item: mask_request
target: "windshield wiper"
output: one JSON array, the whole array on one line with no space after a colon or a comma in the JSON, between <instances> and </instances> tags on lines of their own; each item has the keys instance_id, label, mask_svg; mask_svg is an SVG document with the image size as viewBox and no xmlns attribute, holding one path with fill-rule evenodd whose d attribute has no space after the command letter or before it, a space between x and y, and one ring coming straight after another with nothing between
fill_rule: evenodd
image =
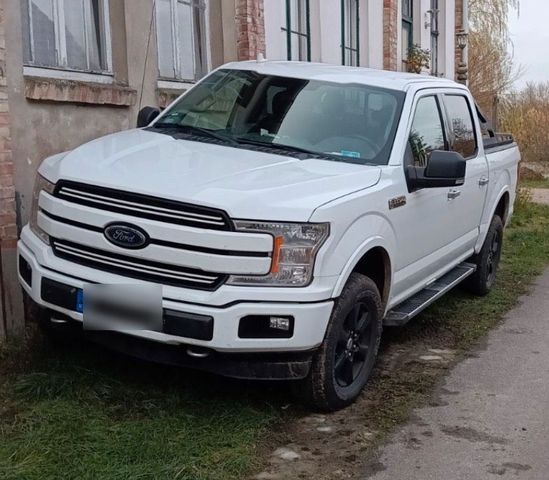
<instances>
[{"instance_id":1,"label":"windshield wiper","mask_svg":"<svg viewBox=\"0 0 549 480\"><path fill-rule=\"evenodd\" d=\"M264 147L269 147L276 150L276 149L291 152L301 153L309 155L317 158L320 157L333 159L340 160L340 159L337 155L321 152L311 150L300 147L290 145L264 142L257 140L250 139L241 137L234 137L235 141L242 144L246 144Z\"/></svg>"},{"instance_id":2,"label":"windshield wiper","mask_svg":"<svg viewBox=\"0 0 549 480\"><path fill-rule=\"evenodd\" d=\"M167 123L157 123L153 125L153 128L171 128L175 129L184 133L195 134L219 140L230 144L234 146L238 146L238 142L236 140L229 136L224 135L213 130L211 130L200 127Z\"/></svg>"}]
</instances>

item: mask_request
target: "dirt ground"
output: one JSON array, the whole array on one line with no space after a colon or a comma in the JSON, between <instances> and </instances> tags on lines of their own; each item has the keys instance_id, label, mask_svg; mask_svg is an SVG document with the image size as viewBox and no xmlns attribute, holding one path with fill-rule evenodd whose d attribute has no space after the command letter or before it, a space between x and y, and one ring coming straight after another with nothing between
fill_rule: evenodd
<instances>
[{"instance_id":1,"label":"dirt ground","mask_svg":"<svg viewBox=\"0 0 549 480\"><path fill-rule=\"evenodd\" d=\"M549 189L539 188L532 188L531 190L530 188L531 198L533 202L542 204L549 205Z\"/></svg>"},{"instance_id":2,"label":"dirt ground","mask_svg":"<svg viewBox=\"0 0 549 480\"><path fill-rule=\"evenodd\" d=\"M328 414L313 414L302 417L295 422L291 422L285 431L280 434L281 447L272 452L268 464L263 472L252 478L256 480L294 480L301 479L332 480L356 478L357 471L363 471L365 458L379 443L384 429L392 427L405 412L394 411L401 407L389 400L389 396L398 396L400 392L393 390L389 392L387 388L391 378L397 378L399 373L406 369L410 389L420 397L425 389L430 390L435 380L444 371L448 369L455 356L454 350L421 347L417 343L399 346L398 342L386 345L380 359L380 364L371 386L370 394L363 395L354 405L339 412ZM381 426L380 430L369 429L372 425ZM395 380L394 387L403 387L400 382ZM378 413L385 418L374 418ZM401 394L408 396L410 391Z\"/></svg>"}]
</instances>

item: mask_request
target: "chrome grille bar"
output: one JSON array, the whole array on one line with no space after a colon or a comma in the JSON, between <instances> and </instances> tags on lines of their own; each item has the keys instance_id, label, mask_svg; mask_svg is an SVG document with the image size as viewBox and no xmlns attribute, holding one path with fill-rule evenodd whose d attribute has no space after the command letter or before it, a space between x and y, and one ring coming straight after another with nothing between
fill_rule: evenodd
<instances>
[{"instance_id":1,"label":"chrome grille bar","mask_svg":"<svg viewBox=\"0 0 549 480\"><path fill-rule=\"evenodd\" d=\"M217 287L224 278L224 275L204 272L197 273L195 270L172 266L168 264L151 264L152 262L133 257L124 256L60 240L51 239L55 255L77 263L117 274L145 280L150 280L162 283L180 286L211 289Z\"/></svg>"},{"instance_id":2,"label":"chrome grille bar","mask_svg":"<svg viewBox=\"0 0 549 480\"><path fill-rule=\"evenodd\" d=\"M55 194L58 197L70 202L84 205L103 210L119 212L138 217L147 218L165 222L194 226L200 228L224 230L231 230L231 222L223 211L209 208L196 206L149 196L88 185L84 185L71 182L61 181Z\"/></svg>"}]
</instances>

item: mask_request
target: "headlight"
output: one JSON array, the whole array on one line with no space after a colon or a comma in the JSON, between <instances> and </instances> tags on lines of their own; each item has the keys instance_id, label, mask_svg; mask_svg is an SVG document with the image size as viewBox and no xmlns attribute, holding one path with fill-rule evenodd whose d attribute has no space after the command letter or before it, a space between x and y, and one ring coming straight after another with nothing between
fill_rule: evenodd
<instances>
[{"instance_id":1,"label":"headlight","mask_svg":"<svg viewBox=\"0 0 549 480\"><path fill-rule=\"evenodd\" d=\"M245 221L235 221L236 230L241 231L271 234L274 238L271 269L270 273L266 275L231 276L228 281L229 285L242 285L305 287L312 281L313 271L317 252L325 241L329 234L329 224L325 223L320 224L308 223L280 223Z\"/></svg>"},{"instance_id":2,"label":"headlight","mask_svg":"<svg viewBox=\"0 0 549 480\"><path fill-rule=\"evenodd\" d=\"M49 236L38 226L38 222L39 200L40 192L44 191L50 194L53 194L55 188L55 184L51 183L39 174L37 175L34 186L32 198L31 212L29 224L31 231L35 233L44 243L49 244Z\"/></svg>"}]
</instances>

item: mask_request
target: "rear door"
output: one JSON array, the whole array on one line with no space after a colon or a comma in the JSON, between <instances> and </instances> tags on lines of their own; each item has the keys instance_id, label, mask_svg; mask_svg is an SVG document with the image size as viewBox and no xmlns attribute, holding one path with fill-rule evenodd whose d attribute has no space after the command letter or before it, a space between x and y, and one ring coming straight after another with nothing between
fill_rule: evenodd
<instances>
[{"instance_id":1,"label":"rear door","mask_svg":"<svg viewBox=\"0 0 549 480\"><path fill-rule=\"evenodd\" d=\"M458 208L453 212L459 216L455 220L459 223L461 230L461 237L462 241L460 247L465 251L473 248L476 242L487 193L489 180L488 175L488 163L480 144L481 140L474 107L468 95L464 92L455 90L455 93L445 93L441 96L447 120L449 144L449 149L460 153L467 161L466 175L464 185L448 190L448 201L453 202Z\"/></svg>"}]
</instances>

